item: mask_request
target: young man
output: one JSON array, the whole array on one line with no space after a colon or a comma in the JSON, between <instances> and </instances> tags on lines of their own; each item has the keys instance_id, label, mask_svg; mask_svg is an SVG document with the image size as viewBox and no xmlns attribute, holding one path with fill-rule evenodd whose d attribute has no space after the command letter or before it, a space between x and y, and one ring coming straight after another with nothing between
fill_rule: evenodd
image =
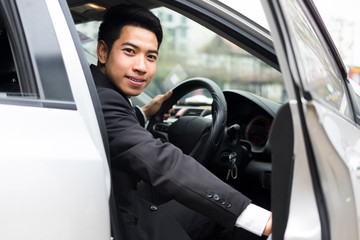
<instances>
[{"instance_id":1,"label":"young man","mask_svg":"<svg viewBox=\"0 0 360 240\"><path fill-rule=\"evenodd\" d=\"M133 108L130 100L132 96L138 96L151 81L156 71L156 63L159 49L162 39L162 30L159 20L148 10L140 7L123 5L110 8L105 15L99 30L97 53L98 59L97 66L92 65L91 70L96 84L104 115L108 134L112 167L114 189L119 212L125 223L125 228L126 239L191 239L199 239L203 238L214 229L208 229L201 233L198 227L204 230L208 219L216 221L225 228L231 229L235 226L242 227L259 235L269 235L271 231L271 213L250 203L249 199L220 180L196 161L171 144L158 141L143 127L146 120L158 111L164 101L170 97L172 92L157 96L154 100L141 109ZM137 192L137 185L140 179L150 184L163 195L176 200L157 207L139 196Z\"/></svg>"}]
</instances>

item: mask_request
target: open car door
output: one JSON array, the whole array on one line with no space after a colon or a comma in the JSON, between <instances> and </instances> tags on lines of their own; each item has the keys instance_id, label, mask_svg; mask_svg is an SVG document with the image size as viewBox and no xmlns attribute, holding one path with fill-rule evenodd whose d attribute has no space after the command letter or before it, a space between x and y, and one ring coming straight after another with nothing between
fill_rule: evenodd
<instances>
[{"instance_id":1,"label":"open car door","mask_svg":"<svg viewBox=\"0 0 360 240\"><path fill-rule=\"evenodd\" d=\"M359 239L359 208L356 204L359 200L360 181L359 181L360 131L353 101L349 92L350 84L347 78L345 68L312 2L287 0L271 1L264 0L262 3L268 19L275 47L289 98L287 118L292 122L293 133L285 132L281 134L293 134L293 146L290 157L286 158L282 157L281 150L273 152L273 190L272 194L273 228L273 239L303 239L303 235L310 239ZM281 199L276 196L283 195ZM275 135L273 142L277 140ZM286 184L281 183L286 180Z\"/></svg>"}]
</instances>

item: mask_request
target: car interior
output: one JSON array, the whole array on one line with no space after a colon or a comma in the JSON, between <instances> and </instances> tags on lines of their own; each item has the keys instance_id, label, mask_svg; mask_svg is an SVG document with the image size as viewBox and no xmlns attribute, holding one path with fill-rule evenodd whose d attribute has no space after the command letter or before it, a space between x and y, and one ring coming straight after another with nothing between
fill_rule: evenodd
<instances>
[{"instance_id":1,"label":"car interior","mask_svg":"<svg viewBox=\"0 0 360 240\"><path fill-rule=\"evenodd\" d=\"M214 106L211 98L217 98L215 91L205 83L201 82L203 77L212 79L214 77L206 75L206 70L195 75L189 74L193 81L200 81L200 83L190 84L184 87L186 80L190 77L186 77L183 82L172 87L177 96L170 100L148 124L147 129L156 137L164 141L169 141L194 157L221 179L251 198L255 204L276 212L274 218L279 224L274 230L275 234L284 234L289 208L282 203L289 203L293 163L293 139L292 120L289 106L286 102L286 97L283 93L280 100L273 101L251 91L245 86L223 89L223 93L227 107L225 129L217 129L220 124L214 120L220 121L219 106ZM279 72L279 68L275 53L263 49L251 42L242 42L238 40L245 37L235 34L229 38L236 44L257 57ZM75 23L80 23L100 18L103 8L85 10L83 1L68 1ZM191 9L177 8L176 4L164 5L203 25L223 37L229 37L226 32L222 32L216 26L216 21L197 17L200 13ZM139 187L143 195L150 198L152 202L160 204L168 200L144 184ZM153 10L159 17L163 16L156 9L162 6L156 1L127 1ZM145 93L134 99L137 105L142 106L154 95ZM161 116L169 107L174 107L175 111L170 119L166 121L161 121ZM185 74L176 66L167 71L178 77ZM102 1L93 1L96 5L106 8L111 7ZM214 135L221 138L221 142L208 144ZM244 239L258 239L254 235L243 232ZM203 99L198 99L197 91L201 91ZM194 118L203 120L195 120L196 124L190 123ZM184 72L192 72L188 66ZM277 172L273 172L273 166L277 166ZM280 73L277 78L282 81ZM164 78L172 78L165 74ZM199 129L195 133L193 129ZM155 86L162 89L160 85ZM163 43L164 48L167 43ZM192 126L185 129L188 125Z\"/></svg>"},{"instance_id":2,"label":"car interior","mask_svg":"<svg viewBox=\"0 0 360 240\"><path fill-rule=\"evenodd\" d=\"M174 96L147 125L147 129L156 137L163 141L168 141L174 144L195 158L221 179L252 199L255 204L278 212L277 220L285 220L288 213L288 206L278 204L289 202L291 177L291 170L293 166L293 138L292 121L289 105L282 102L286 102L286 96L281 95L281 102L267 99L249 91L244 87L245 83L237 88L219 88L217 84L209 83L206 72L200 73L196 72L197 76L192 77L191 82L186 81L190 77L185 77L182 82L169 86L174 89ZM188 7L183 11L176 3L170 4L165 1L164 5L203 25L223 37L232 40L234 45L240 46L248 52L270 65L280 77L279 68L275 53L268 50L261 49L256 43L241 41L240 32L229 35L227 31L221 31L222 25L213 19L197 18L197 11ZM91 25L95 21L100 21L104 11L113 5L121 3L137 4L153 10L162 7L159 1L151 0L147 1L133 0L112 1L98 0L89 1L79 0L67 0L74 21L77 27L86 24ZM3 26L0 22L0 98L16 97L23 94L21 84L18 80L10 44ZM97 60L94 55L89 54L85 46L91 37L85 31L78 27L80 41L83 45L85 54L89 60L89 64ZM139 106L145 105L155 94L166 90L162 88L152 93L145 93L133 100ZM175 107L175 111L169 120L162 122L161 115L171 107ZM159 203L167 200L151 192L152 200ZM172 69L166 69L167 73L178 70L178 65L174 64ZM274 230L283 232L285 228ZM178 71L179 76L185 71ZM221 100L213 102L213 98ZM277 171L273 171L275 164Z\"/></svg>"},{"instance_id":3,"label":"car interior","mask_svg":"<svg viewBox=\"0 0 360 240\"><path fill-rule=\"evenodd\" d=\"M250 197L255 203L268 209L272 208L270 199L272 171L271 164L271 153L269 145L269 136L273 126L273 122L281 104L241 89L227 89L223 91L227 106L226 121L226 129L221 130L228 133L218 135L223 136L221 142L217 144L216 151L211 153L205 160L200 160L205 166L220 178ZM194 144L199 148L206 145L206 141L199 141L202 135L205 139L211 132L211 119L220 118L212 110L211 100L207 101L212 95L209 90L200 83L197 87L191 86L180 90L177 99L171 99L170 103L163 109L159 111L159 117L164 109L171 107L175 108L172 118L165 122L155 116L148 125L148 129L156 137L164 141L169 141L181 148L185 153L194 154ZM114 4L118 5L119 1L92 1L91 5L85 1L75 0L68 0L69 7L76 25L101 19L103 12ZM192 129L200 129L198 133L199 137L190 139L189 134L195 134L190 130L188 134L183 134L187 118L203 118L204 122L193 126ZM156 9L162 6L159 1L138 1L123 1L127 3L140 5L150 9ZM262 59L272 65L277 65L277 60L267 52L263 50ZM176 8L176 4L169 5L162 4L180 12L187 17L194 18L195 13L182 11ZM152 96L139 96L135 101L137 105L143 106ZM200 90L204 93L202 95L207 99L191 101L191 97L196 97L195 92ZM205 23L200 19L195 19L212 30L219 31L213 26L211 21ZM246 49L252 52L259 50L250 50L254 47L250 42ZM80 38L86 39L85 32L78 28L81 33ZM193 78L201 81L204 74ZM230 158L235 159L235 164L231 162ZM179 100L178 106L172 104ZM87 40L83 40L85 46ZM177 135L177 131L182 133ZM272 59L271 61L265 59Z\"/></svg>"}]
</instances>

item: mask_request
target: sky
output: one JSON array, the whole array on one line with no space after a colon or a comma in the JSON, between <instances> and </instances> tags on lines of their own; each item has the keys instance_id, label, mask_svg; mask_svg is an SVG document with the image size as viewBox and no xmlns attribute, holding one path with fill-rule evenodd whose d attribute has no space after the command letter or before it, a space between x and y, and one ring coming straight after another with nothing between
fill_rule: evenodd
<instances>
[{"instance_id":1,"label":"sky","mask_svg":"<svg viewBox=\"0 0 360 240\"><path fill-rule=\"evenodd\" d=\"M339 1L333 0L313 0L319 12L322 17L334 42L344 61L345 65L349 67L354 66L360 66L360 0L343 0ZM255 16L260 17L259 10L261 7L260 1L236 0L219 0L223 2L237 5L239 9L244 9L245 5L250 17ZM267 21L261 17L258 21Z\"/></svg>"}]
</instances>

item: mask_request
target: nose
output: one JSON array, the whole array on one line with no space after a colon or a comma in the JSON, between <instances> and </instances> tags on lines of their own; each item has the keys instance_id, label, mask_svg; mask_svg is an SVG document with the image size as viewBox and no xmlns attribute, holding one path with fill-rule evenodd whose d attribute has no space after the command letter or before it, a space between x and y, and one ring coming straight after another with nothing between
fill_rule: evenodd
<instances>
[{"instance_id":1,"label":"nose","mask_svg":"<svg viewBox=\"0 0 360 240\"><path fill-rule=\"evenodd\" d=\"M145 56L139 55L136 59L136 60L133 66L133 71L144 73L146 73L147 69L146 64L146 60Z\"/></svg>"}]
</instances>

